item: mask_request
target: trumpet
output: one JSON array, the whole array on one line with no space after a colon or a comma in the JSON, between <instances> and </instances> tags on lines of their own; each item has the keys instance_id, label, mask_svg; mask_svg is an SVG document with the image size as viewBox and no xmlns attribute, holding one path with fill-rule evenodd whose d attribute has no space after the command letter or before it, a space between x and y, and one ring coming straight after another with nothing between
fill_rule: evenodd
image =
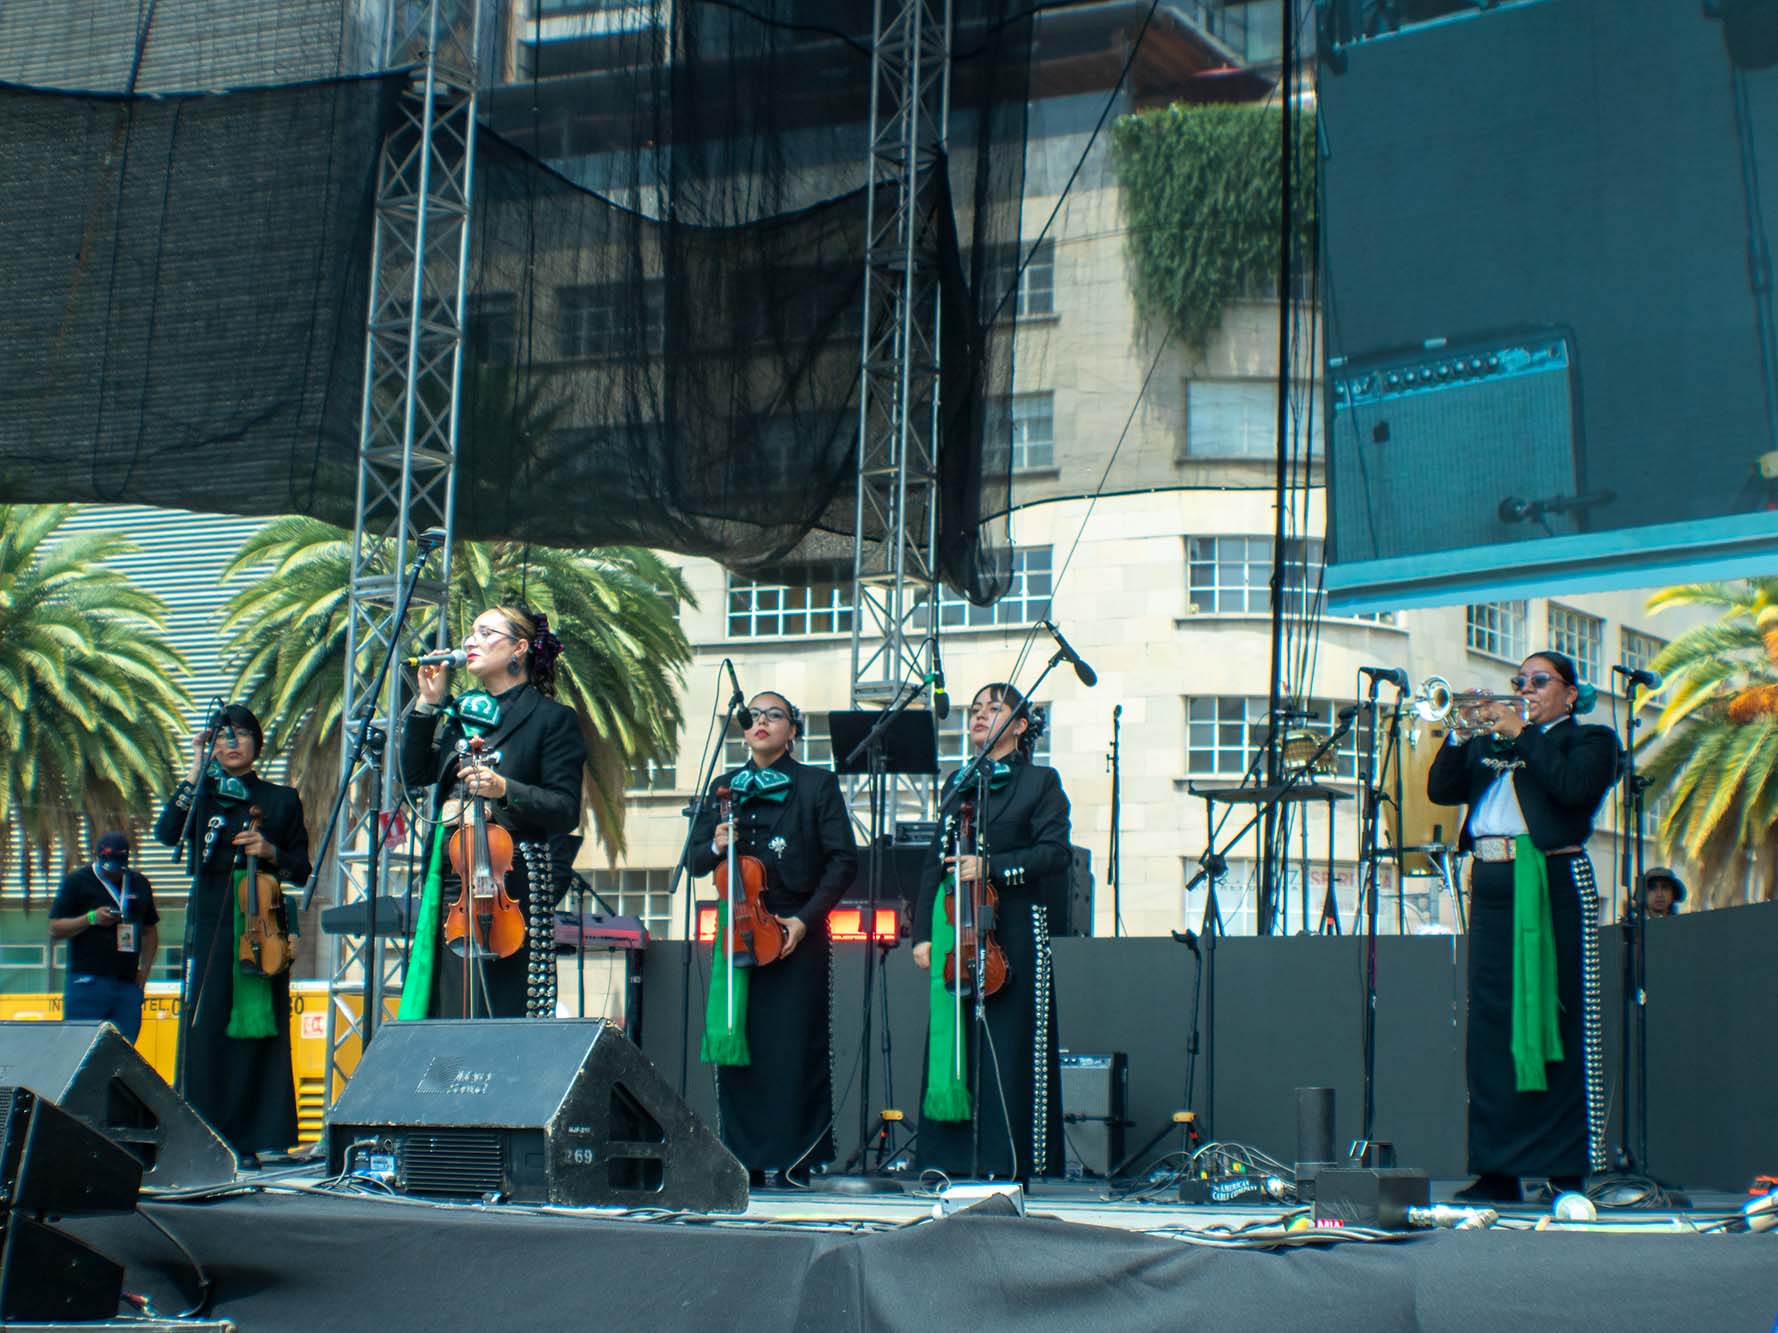
<instances>
[{"instance_id":1,"label":"trumpet","mask_svg":"<svg viewBox=\"0 0 1778 1333\"><path fill-rule=\"evenodd\" d=\"M1519 695L1463 692L1454 690L1446 679L1435 675L1427 678L1405 705L1416 718L1427 723L1448 723L1453 731L1466 739L1475 735L1493 731L1491 709L1503 706L1510 707L1524 722L1529 720L1529 703Z\"/></svg>"}]
</instances>

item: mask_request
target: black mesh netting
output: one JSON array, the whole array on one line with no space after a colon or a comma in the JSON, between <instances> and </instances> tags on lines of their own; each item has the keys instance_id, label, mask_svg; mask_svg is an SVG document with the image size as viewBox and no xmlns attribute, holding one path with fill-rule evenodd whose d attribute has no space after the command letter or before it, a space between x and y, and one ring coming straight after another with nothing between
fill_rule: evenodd
<instances>
[{"instance_id":1,"label":"black mesh netting","mask_svg":"<svg viewBox=\"0 0 1778 1333\"><path fill-rule=\"evenodd\" d=\"M853 539L864 287L871 5L855 0L670 4L554 5L491 8L483 30L490 72L476 152L456 518L459 535L577 545L624 540L713 558L754 573L816 578L849 568ZM227 93L150 98L2 89L0 300L11 326L0 348L0 499L134 502L233 512L303 512L351 525L377 153L396 116L401 74ZM930 171L917 234L939 277L941 373L916 398L917 413L940 402L940 534L945 579L977 600L997 595L1006 576L1003 536L1010 463L1012 312L1005 290L1018 267L1031 18L1008 0L958 0L947 152ZM345 3L337 30L311 23L299 69L351 69L363 5ZM105 79L57 78L45 59L14 59L1 71L60 86L130 86L95 36L80 53ZM589 35L562 37L562 11L584 10Z\"/></svg>"}]
</instances>

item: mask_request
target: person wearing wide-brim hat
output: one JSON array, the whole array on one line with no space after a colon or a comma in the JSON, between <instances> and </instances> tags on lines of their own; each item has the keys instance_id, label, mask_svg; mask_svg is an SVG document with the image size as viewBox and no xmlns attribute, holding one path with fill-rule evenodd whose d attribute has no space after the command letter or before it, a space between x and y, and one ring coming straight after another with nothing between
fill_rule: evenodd
<instances>
[{"instance_id":1,"label":"person wearing wide-brim hat","mask_svg":"<svg viewBox=\"0 0 1778 1333\"><path fill-rule=\"evenodd\" d=\"M1650 917L1667 917L1679 914L1679 905L1687 898L1687 890L1683 881L1675 871L1666 867L1654 867L1646 870L1642 877L1639 897L1646 915Z\"/></svg>"}]
</instances>

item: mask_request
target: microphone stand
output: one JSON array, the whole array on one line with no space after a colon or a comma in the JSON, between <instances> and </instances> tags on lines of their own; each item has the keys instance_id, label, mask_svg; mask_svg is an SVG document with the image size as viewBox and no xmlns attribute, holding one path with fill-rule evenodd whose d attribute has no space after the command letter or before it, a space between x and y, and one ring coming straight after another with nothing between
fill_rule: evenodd
<instances>
[{"instance_id":1,"label":"microphone stand","mask_svg":"<svg viewBox=\"0 0 1778 1333\"><path fill-rule=\"evenodd\" d=\"M196 881L200 866L195 820L207 786L209 757L198 768L198 774L178 842L187 849L187 871L193 879L188 894L183 934L180 997L174 1088L183 1098L185 1090L191 1030L195 1016L195 1007L201 1000L208 973L193 995L192 981L196 963ZM212 750L219 717L227 706L227 702L218 696L212 699L203 734L209 737Z\"/></svg>"},{"instance_id":2,"label":"microphone stand","mask_svg":"<svg viewBox=\"0 0 1778 1333\"><path fill-rule=\"evenodd\" d=\"M858 1143L839 1173L846 1176L866 1157L872 1136L870 1124L871 1062L869 1056L873 1018L873 988L878 967L886 967L886 958L880 959L875 930L886 845L883 830L887 802L886 781L887 764L886 737L889 729L917 698L924 687L924 682L902 687L889 708L885 709L837 768L850 772L861 756L868 756L869 820L868 824L867 901L864 930L866 944L863 974L863 998L860 1044L860 1089L858 1107ZM886 1002L883 1019L883 1051L885 1092L892 1098L891 1036ZM887 1142L879 1142L878 1159L893 1155L893 1127L879 1112L879 1132Z\"/></svg>"},{"instance_id":3,"label":"microphone stand","mask_svg":"<svg viewBox=\"0 0 1778 1333\"><path fill-rule=\"evenodd\" d=\"M363 766L376 774L387 732L373 725L377 704L398 651L414 593L422 570L433 552L444 545L443 536L432 537L430 528L415 537L415 553L395 607L385 652L358 715L352 720L357 726L348 760L339 783L310 878L303 891L298 916L309 911L338 831L342 807ZM368 1047L380 1018L382 973L377 901L384 837L381 782L372 784L371 843L367 873L366 931L364 948L366 969L365 1002L361 1017L363 1046Z\"/></svg>"},{"instance_id":4,"label":"microphone stand","mask_svg":"<svg viewBox=\"0 0 1778 1333\"><path fill-rule=\"evenodd\" d=\"M1626 737L1620 805L1621 852L1619 873L1626 892L1626 910L1622 926L1622 1021L1620 1055L1622 1105L1616 1167L1630 1173L1647 1171L1646 907L1641 894L1644 865L1644 793L1648 780L1636 772L1636 732L1640 724L1635 696L1640 682L1632 675L1626 688Z\"/></svg>"},{"instance_id":5,"label":"microphone stand","mask_svg":"<svg viewBox=\"0 0 1778 1333\"><path fill-rule=\"evenodd\" d=\"M1372 1139L1375 1101L1378 904L1378 871L1382 794L1377 783L1377 699L1381 681L1371 676L1367 705L1370 715L1370 741L1365 750L1363 839L1360 882L1365 888L1365 922L1366 936L1365 969L1365 1005L1363 1015L1363 1107L1360 1140L1367 1146ZM1400 706L1391 710L1384 762L1385 771L1399 752ZM1403 691L1397 686L1398 700Z\"/></svg>"},{"instance_id":6,"label":"microphone stand","mask_svg":"<svg viewBox=\"0 0 1778 1333\"><path fill-rule=\"evenodd\" d=\"M710 789L722 760L723 746L735 717L737 705L745 703L737 696L732 696L725 710L723 727L712 748L709 760L701 775L694 799L681 811L688 820L687 834L668 886L669 901L676 894L685 875L692 849L691 838L708 803ZM680 1068L678 1090L682 1098L687 1095L689 1076L690 1005L692 959L698 945L695 896L688 888L684 907L685 949L682 959Z\"/></svg>"},{"instance_id":7,"label":"microphone stand","mask_svg":"<svg viewBox=\"0 0 1778 1333\"><path fill-rule=\"evenodd\" d=\"M1112 897L1114 938L1122 936L1119 827L1121 798L1120 741L1122 704L1114 705L1112 720L1112 742L1108 760L1111 776L1108 849L1106 874ZM1091 926L1090 921L1087 928L1090 934Z\"/></svg>"}]
</instances>

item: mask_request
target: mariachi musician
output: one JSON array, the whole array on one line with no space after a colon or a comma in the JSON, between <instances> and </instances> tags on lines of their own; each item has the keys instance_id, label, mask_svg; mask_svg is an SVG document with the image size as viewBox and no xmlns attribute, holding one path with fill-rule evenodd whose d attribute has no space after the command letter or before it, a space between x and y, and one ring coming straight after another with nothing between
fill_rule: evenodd
<instances>
[{"instance_id":1,"label":"mariachi musician","mask_svg":"<svg viewBox=\"0 0 1778 1333\"><path fill-rule=\"evenodd\" d=\"M237 967L242 926L236 912L235 875L249 856L284 883L303 883L311 874L302 801L295 789L264 780L254 770L264 745L262 725L249 708L235 703L216 714L214 731L197 736L192 767L159 815L153 834L164 846L177 847L189 816L195 853L186 937L193 943L182 1001L188 1008L183 1095L234 1148L243 1166L254 1167L261 1152L284 1152L296 1143L298 1130L289 1031L289 971L271 977L255 976ZM261 813L257 830L251 827L254 809Z\"/></svg>"},{"instance_id":2,"label":"mariachi musician","mask_svg":"<svg viewBox=\"0 0 1778 1333\"><path fill-rule=\"evenodd\" d=\"M1526 658L1511 682L1521 707L1481 706L1480 731L1464 740L1454 728L1428 772L1428 795L1435 803L1468 806L1459 846L1474 853L1469 914L1467 1065L1469 1087L1468 1158L1477 1180L1458 1194L1469 1201L1521 1201L1521 1176L1544 1176L1558 1190L1579 1188L1587 1171L1604 1169L1604 1122L1597 888L1585 845L1602 800L1618 776L1620 751L1612 729L1574 720L1594 706L1594 689L1579 683L1575 663L1561 652L1545 651Z\"/></svg>"},{"instance_id":3,"label":"mariachi musician","mask_svg":"<svg viewBox=\"0 0 1778 1333\"><path fill-rule=\"evenodd\" d=\"M938 1169L949 1175L1021 1180L1063 1173L1062 1112L1050 935L1063 910L1072 863L1069 802L1055 769L1031 762L1031 751L1045 721L1010 684L994 683L977 692L969 710L969 736L978 754L997 736L988 752L986 810L975 812L976 840L947 849L942 828L932 847L915 906L913 959L918 967L933 970L917 1155L921 1169ZM994 936L1007 961L1007 981L983 1001L988 1040L973 1040L974 999L965 997L958 1025L955 998L941 979L951 928L949 902L941 889L948 876L965 881L983 875L999 896ZM958 1078L953 1042L963 1042L963 1076ZM971 1064L979 1048L983 1067L978 1073ZM953 774L945 789L947 804L957 777Z\"/></svg>"},{"instance_id":4,"label":"mariachi musician","mask_svg":"<svg viewBox=\"0 0 1778 1333\"><path fill-rule=\"evenodd\" d=\"M420 699L402 740L402 761L408 781L433 784L432 814L438 821L428 852L425 884L400 1017L553 1017L555 992L554 905L564 884L559 866L580 820L585 747L575 713L553 698L560 641L550 630L546 616L514 597L478 615L463 642L467 669L478 687L457 697L447 695L445 665L425 665L417 669ZM524 919L525 942L507 957L476 957L466 939L447 944L444 933L448 907L463 891L445 848L466 800L483 800L486 818L511 834L514 856L503 887ZM472 762L471 741L479 740L481 762Z\"/></svg>"},{"instance_id":5,"label":"mariachi musician","mask_svg":"<svg viewBox=\"0 0 1778 1333\"><path fill-rule=\"evenodd\" d=\"M728 951L720 937L713 952L700 1059L716 1067L720 1136L761 1185L770 1170L788 1185L806 1182L808 1169L833 1160L830 1011L832 961L828 914L855 877L859 857L838 780L831 771L802 764L792 754L805 726L802 713L780 692L764 692L751 699L743 725L749 763L718 778L690 834L689 869L699 877L727 865L729 849L760 861L764 876L763 906L782 926L783 954L769 965L737 968L732 989L726 972ZM718 791L728 790L731 818L721 820Z\"/></svg>"}]
</instances>

